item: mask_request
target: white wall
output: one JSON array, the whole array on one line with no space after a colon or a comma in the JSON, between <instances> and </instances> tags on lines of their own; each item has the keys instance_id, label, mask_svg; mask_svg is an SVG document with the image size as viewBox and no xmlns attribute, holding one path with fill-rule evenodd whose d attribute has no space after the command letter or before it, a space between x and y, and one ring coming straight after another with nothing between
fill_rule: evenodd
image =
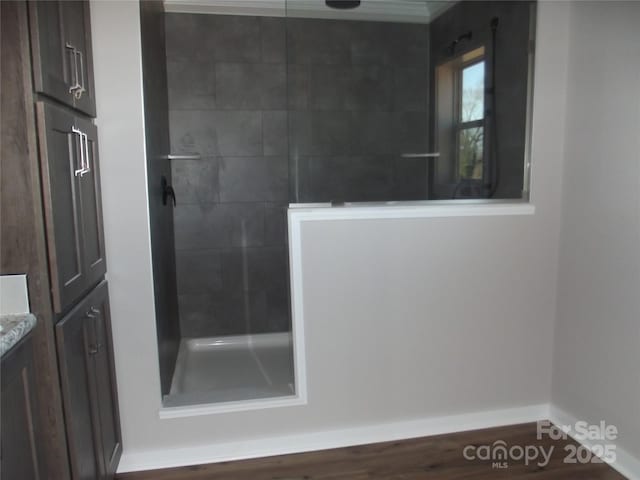
<instances>
[{"instance_id":1,"label":"white wall","mask_svg":"<svg viewBox=\"0 0 640 480\"><path fill-rule=\"evenodd\" d=\"M561 246L552 402L572 417L594 423L602 420L617 425L621 433L618 445L640 460L640 251L640 3L580 2L573 5L571 26L565 174L563 193Z\"/></svg>"},{"instance_id":2,"label":"white wall","mask_svg":"<svg viewBox=\"0 0 640 480\"><path fill-rule=\"evenodd\" d=\"M119 393L124 440L123 470L189 462L196 450L210 460L223 454L232 457L250 455L249 445L274 442L271 437L377 424L548 403L551 391L551 365L557 271L566 84L566 73L569 18L567 4L542 3L539 10L534 118L532 200L536 208L536 215L309 222L302 228L302 257L309 403L305 406L166 420L159 420L160 396L152 288L144 154L138 5L133 2L92 2L92 16L106 236Z\"/></svg>"}]
</instances>

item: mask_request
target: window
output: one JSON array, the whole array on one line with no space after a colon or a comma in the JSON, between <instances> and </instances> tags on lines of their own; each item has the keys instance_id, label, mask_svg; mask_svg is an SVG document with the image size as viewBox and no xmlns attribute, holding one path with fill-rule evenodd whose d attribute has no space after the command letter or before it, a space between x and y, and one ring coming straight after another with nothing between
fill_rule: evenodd
<instances>
[{"instance_id":1,"label":"window","mask_svg":"<svg viewBox=\"0 0 640 480\"><path fill-rule=\"evenodd\" d=\"M485 73L484 48L479 48L462 56L456 82L458 87L457 96L457 147L456 151L457 161L457 177L462 180L482 180L484 167L484 122L485 110L484 106L485 84Z\"/></svg>"},{"instance_id":2,"label":"window","mask_svg":"<svg viewBox=\"0 0 640 480\"><path fill-rule=\"evenodd\" d=\"M447 59L436 67L435 116L435 148L440 155L434 171L432 194L434 198L450 198L481 197L485 196L484 185L488 172L487 146L485 114L486 66L485 47L480 47Z\"/></svg>"}]
</instances>

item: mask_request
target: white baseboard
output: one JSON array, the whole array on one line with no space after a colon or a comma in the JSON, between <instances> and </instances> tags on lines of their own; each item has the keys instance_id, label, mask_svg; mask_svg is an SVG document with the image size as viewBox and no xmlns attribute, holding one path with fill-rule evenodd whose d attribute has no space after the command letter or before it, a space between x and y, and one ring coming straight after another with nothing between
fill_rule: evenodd
<instances>
[{"instance_id":1,"label":"white baseboard","mask_svg":"<svg viewBox=\"0 0 640 480\"><path fill-rule=\"evenodd\" d=\"M399 440L531 422L549 419L550 409L548 404L521 407L446 416L423 418L413 420L354 427L328 431L313 432L228 443L217 443L187 448L169 448L138 452L127 452L126 445L117 473L195 465L313 451L373 443Z\"/></svg>"},{"instance_id":2,"label":"white baseboard","mask_svg":"<svg viewBox=\"0 0 640 480\"><path fill-rule=\"evenodd\" d=\"M616 446L616 461L609 465L630 480L640 480L640 460L632 455L626 450ZM564 425L574 425L580 420L572 415L553 405L550 406L550 415L549 420L557 426ZM573 439L580 443L591 451L594 444L592 441L585 439Z\"/></svg>"}]
</instances>

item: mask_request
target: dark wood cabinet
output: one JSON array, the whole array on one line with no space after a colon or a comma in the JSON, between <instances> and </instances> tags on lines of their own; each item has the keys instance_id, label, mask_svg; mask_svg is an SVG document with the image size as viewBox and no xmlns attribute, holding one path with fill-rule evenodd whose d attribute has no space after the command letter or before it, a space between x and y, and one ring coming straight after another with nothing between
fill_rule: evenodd
<instances>
[{"instance_id":1,"label":"dark wood cabinet","mask_svg":"<svg viewBox=\"0 0 640 480\"><path fill-rule=\"evenodd\" d=\"M90 24L89 3L85 1L29 1L30 29L35 91L53 98L92 117L96 116Z\"/></svg>"},{"instance_id":2,"label":"dark wood cabinet","mask_svg":"<svg viewBox=\"0 0 640 480\"><path fill-rule=\"evenodd\" d=\"M111 335L102 219L97 131L89 116L95 115L89 12L88 1L34 1L0 2L2 102L0 156L0 211L3 221L0 230L0 274L27 273L30 305L39 322L32 333L33 346L10 352L2 361L1 421L2 453L1 479L89 480L113 478L122 451ZM33 348L33 354L21 353Z\"/></svg>"},{"instance_id":3,"label":"dark wood cabinet","mask_svg":"<svg viewBox=\"0 0 640 480\"><path fill-rule=\"evenodd\" d=\"M34 480L46 478L41 450L40 425L40 419L37 412L37 404L35 396L36 388L34 377L34 361L32 341L30 333L7 353L1 364L1 388L0 392L1 418L1 439L0 447L2 460L0 465L0 478L7 479Z\"/></svg>"},{"instance_id":4,"label":"dark wood cabinet","mask_svg":"<svg viewBox=\"0 0 640 480\"><path fill-rule=\"evenodd\" d=\"M122 450L114 369L107 281L103 281L65 317L56 326L56 332L65 418L73 478L78 480L91 479L109 479L113 478Z\"/></svg>"},{"instance_id":5,"label":"dark wood cabinet","mask_svg":"<svg viewBox=\"0 0 640 480\"><path fill-rule=\"evenodd\" d=\"M59 313L64 311L76 301L103 277L106 271L99 179L99 164L96 127L88 121L44 102L37 102L36 107L45 215L53 301L55 311Z\"/></svg>"}]
</instances>

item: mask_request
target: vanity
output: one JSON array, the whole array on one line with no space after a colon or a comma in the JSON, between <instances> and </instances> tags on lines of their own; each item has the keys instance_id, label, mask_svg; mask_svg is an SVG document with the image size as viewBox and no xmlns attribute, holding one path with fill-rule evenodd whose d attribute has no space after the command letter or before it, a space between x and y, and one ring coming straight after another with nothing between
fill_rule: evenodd
<instances>
[{"instance_id":1,"label":"vanity","mask_svg":"<svg viewBox=\"0 0 640 480\"><path fill-rule=\"evenodd\" d=\"M0 404L1 439L2 461L0 469L0 477L10 479L21 479L26 480L46 478L42 456L42 447L39 440L40 419L37 408L34 366L34 353L32 331L36 324L36 317L30 313L0 316L0 367L1 371Z\"/></svg>"}]
</instances>

